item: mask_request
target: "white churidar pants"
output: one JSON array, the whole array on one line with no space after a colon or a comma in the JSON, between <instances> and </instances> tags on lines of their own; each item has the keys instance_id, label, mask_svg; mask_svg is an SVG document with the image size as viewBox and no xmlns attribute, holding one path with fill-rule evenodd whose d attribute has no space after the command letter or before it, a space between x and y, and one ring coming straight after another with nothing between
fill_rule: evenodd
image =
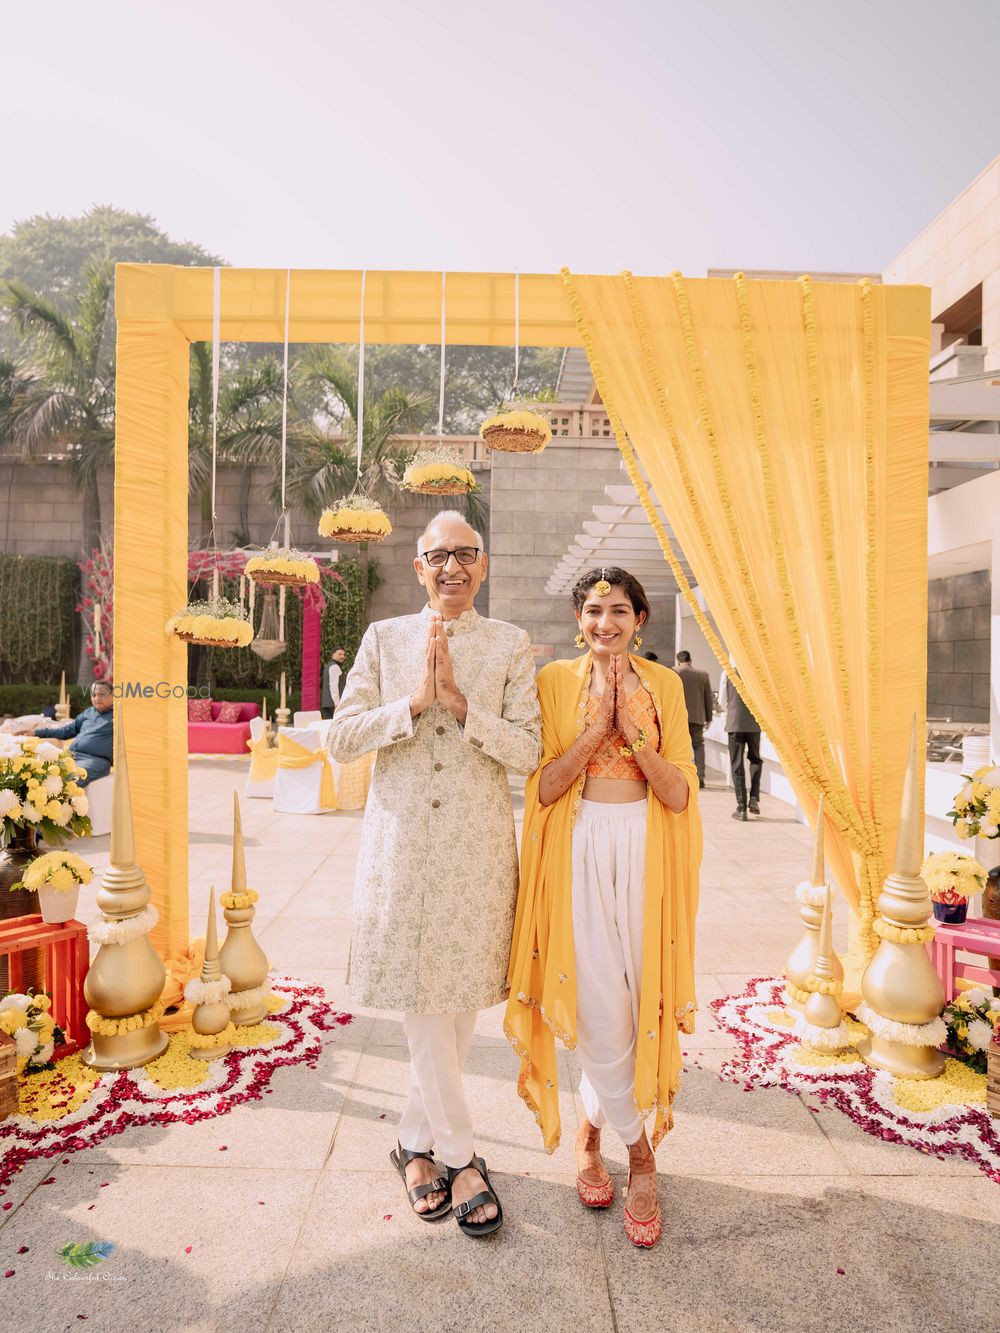
<instances>
[{"instance_id":1,"label":"white churidar pants","mask_svg":"<svg viewBox=\"0 0 1000 1333\"><path fill-rule=\"evenodd\" d=\"M404 1023L410 1054L408 1097L398 1128L399 1143L405 1150L426 1152L434 1148L439 1158L450 1167L465 1167L474 1153L472 1122L462 1087L462 1072L477 1018L477 1010L452 1014L404 1014Z\"/></svg>"},{"instance_id":2,"label":"white churidar pants","mask_svg":"<svg viewBox=\"0 0 1000 1333\"><path fill-rule=\"evenodd\" d=\"M572 909L577 988L577 1039L583 1074L579 1091L588 1118L595 1127L611 1126L627 1146L639 1141L644 1124L634 1102L634 1073L641 973L645 885L646 801L608 804L582 800L572 838Z\"/></svg>"}]
</instances>

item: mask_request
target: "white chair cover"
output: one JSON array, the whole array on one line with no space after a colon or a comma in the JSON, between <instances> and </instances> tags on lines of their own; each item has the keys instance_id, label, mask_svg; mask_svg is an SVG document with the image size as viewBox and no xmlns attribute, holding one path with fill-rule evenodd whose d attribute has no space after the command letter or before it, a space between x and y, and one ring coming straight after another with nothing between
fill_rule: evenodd
<instances>
[{"instance_id":1,"label":"white chair cover","mask_svg":"<svg viewBox=\"0 0 1000 1333\"><path fill-rule=\"evenodd\" d=\"M317 814L330 813L320 806L320 786L323 767L318 763L307 768L290 769L281 767L279 762L274 786L273 809L278 813ZM281 733L307 750L314 751L323 749L319 733L311 728L282 728ZM334 768L328 756L324 762ZM334 770L334 785L337 776Z\"/></svg>"},{"instance_id":2,"label":"white chair cover","mask_svg":"<svg viewBox=\"0 0 1000 1333\"><path fill-rule=\"evenodd\" d=\"M248 773L245 789L245 797L254 798L272 799L274 792L274 778L254 781ZM266 728L262 717L253 717L249 723L251 740L255 745L263 738Z\"/></svg>"},{"instance_id":3,"label":"white chair cover","mask_svg":"<svg viewBox=\"0 0 1000 1333\"><path fill-rule=\"evenodd\" d=\"M83 789L89 803L88 812L92 827L92 836L103 836L111 833L114 780L113 775L109 774L89 782Z\"/></svg>"},{"instance_id":4,"label":"white chair cover","mask_svg":"<svg viewBox=\"0 0 1000 1333\"><path fill-rule=\"evenodd\" d=\"M293 713L293 727L298 728L307 727L310 723L322 720L322 712L319 710L300 710Z\"/></svg>"}]
</instances>

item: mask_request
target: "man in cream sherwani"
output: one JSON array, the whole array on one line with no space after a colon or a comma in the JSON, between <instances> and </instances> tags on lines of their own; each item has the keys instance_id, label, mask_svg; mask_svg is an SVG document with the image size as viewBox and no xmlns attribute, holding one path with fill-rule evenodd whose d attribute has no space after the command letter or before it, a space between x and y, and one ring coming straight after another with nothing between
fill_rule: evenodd
<instances>
[{"instance_id":1,"label":"man in cream sherwani","mask_svg":"<svg viewBox=\"0 0 1000 1333\"><path fill-rule=\"evenodd\" d=\"M430 602L421 613L371 624L366 632L329 732L329 753L342 764L378 750L363 826L356 881L350 967L351 994L364 1006L403 1012L410 1053L408 1100L397 1131L400 1151L392 1155L418 1215L444 1216L451 1201L460 1222L498 1226L502 1212L475 1165L472 1125L460 1079L478 1010L503 1001L519 872L507 770L529 775L540 761L540 715L528 635L510 623L480 617L472 606L488 564L481 538L457 512L438 513L422 536L413 566ZM448 1181L431 1157L432 1148L450 1170Z\"/></svg>"}]
</instances>

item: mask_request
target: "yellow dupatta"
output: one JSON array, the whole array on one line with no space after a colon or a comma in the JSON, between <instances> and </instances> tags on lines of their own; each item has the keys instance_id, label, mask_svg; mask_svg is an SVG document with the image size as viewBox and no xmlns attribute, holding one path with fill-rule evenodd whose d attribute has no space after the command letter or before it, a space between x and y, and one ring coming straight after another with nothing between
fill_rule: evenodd
<instances>
[{"instance_id":1,"label":"yellow dupatta","mask_svg":"<svg viewBox=\"0 0 1000 1333\"><path fill-rule=\"evenodd\" d=\"M520 884L508 978L510 990L503 1027L521 1062L517 1089L539 1122L547 1151L554 1151L560 1140L556 1035L570 1048L576 1047L576 979L571 906L571 839L585 773L549 808L538 804L541 769L568 750L582 732L591 671L590 652L575 660L551 662L536 677L542 714L542 759L526 786ZM681 1062L678 1028L693 1032L696 1004L694 988L695 921L702 849L702 828L697 802L698 786L681 680L672 670L630 656L631 665L654 700L661 733L660 754L684 773L690 788L688 807L681 815L671 812L649 791L647 799L646 897L635 1075L635 1102L641 1115L657 1112L652 1142L655 1148L672 1124L671 1105L680 1082Z\"/></svg>"}]
</instances>

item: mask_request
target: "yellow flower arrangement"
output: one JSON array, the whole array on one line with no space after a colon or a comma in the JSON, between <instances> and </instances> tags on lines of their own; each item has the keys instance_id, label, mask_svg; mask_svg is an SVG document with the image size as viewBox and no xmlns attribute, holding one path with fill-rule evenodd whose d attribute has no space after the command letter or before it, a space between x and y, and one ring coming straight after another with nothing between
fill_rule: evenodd
<instances>
[{"instance_id":1,"label":"yellow flower arrangement","mask_svg":"<svg viewBox=\"0 0 1000 1333\"><path fill-rule=\"evenodd\" d=\"M23 880L16 886L34 890L46 884L52 888L63 891L69 891L79 884L84 885L90 883L93 877L93 871L89 864L76 854L55 850L33 860L24 874Z\"/></svg>"},{"instance_id":2,"label":"yellow flower arrangement","mask_svg":"<svg viewBox=\"0 0 1000 1333\"><path fill-rule=\"evenodd\" d=\"M964 840L979 836L989 839L1000 837L1000 766L985 765L970 775L962 774L964 784L954 798L953 809L947 813L955 825L956 834Z\"/></svg>"},{"instance_id":3,"label":"yellow flower arrangement","mask_svg":"<svg viewBox=\"0 0 1000 1333\"><path fill-rule=\"evenodd\" d=\"M34 827L51 847L70 837L88 836L91 830L87 800L75 779L82 774L70 749L60 749L60 744L46 737L18 737L2 736L0 740L0 841L9 841L15 832L26 827Z\"/></svg>"},{"instance_id":4,"label":"yellow flower arrangement","mask_svg":"<svg viewBox=\"0 0 1000 1333\"><path fill-rule=\"evenodd\" d=\"M54 1048L66 1040L50 1011L51 1001L46 995L11 993L0 999L0 1029L14 1040L16 1069L18 1073L35 1073L40 1070L51 1068Z\"/></svg>"},{"instance_id":5,"label":"yellow flower arrangement","mask_svg":"<svg viewBox=\"0 0 1000 1333\"><path fill-rule=\"evenodd\" d=\"M921 873L933 900L946 903L969 898L981 890L985 884L988 872L975 858L956 852L938 852L927 855L922 866Z\"/></svg>"},{"instance_id":6,"label":"yellow flower arrangement","mask_svg":"<svg viewBox=\"0 0 1000 1333\"><path fill-rule=\"evenodd\" d=\"M247 561L244 573L260 586L267 587L275 585L302 586L320 581L319 568L314 560L296 551L283 549L265 551Z\"/></svg>"},{"instance_id":7,"label":"yellow flower arrangement","mask_svg":"<svg viewBox=\"0 0 1000 1333\"><path fill-rule=\"evenodd\" d=\"M459 494L475 492L478 488L472 472L464 463L458 450L454 448L443 448L419 451L405 469L401 485L402 489L417 493L432 494Z\"/></svg>"},{"instance_id":8,"label":"yellow flower arrangement","mask_svg":"<svg viewBox=\"0 0 1000 1333\"><path fill-rule=\"evenodd\" d=\"M365 496L351 496L338 501L322 512L318 528L319 535L330 539L351 542L381 541L392 532L392 526L383 508Z\"/></svg>"},{"instance_id":9,"label":"yellow flower arrangement","mask_svg":"<svg viewBox=\"0 0 1000 1333\"><path fill-rule=\"evenodd\" d=\"M551 425L545 416L531 411L512 409L500 412L484 421L480 428L480 435L489 448L502 451L524 453L537 453L543 450L552 437Z\"/></svg>"},{"instance_id":10,"label":"yellow flower arrangement","mask_svg":"<svg viewBox=\"0 0 1000 1333\"><path fill-rule=\"evenodd\" d=\"M92 1009L88 1011L86 1018L87 1027L93 1034L110 1037L124 1035L129 1032L141 1030L158 1022L164 1011L163 1003L158 1000L148 1009L137 1014L118 1019L105 1018Z\"/></svg>"},{"instance_id":11,"label":"yellow flower arrangement","mask_svg":"<svg viewBox=\"0 0 1000 1333\"><path fill-rule=\"evenodd\" d=\"M223 598L213 600L189 603L183 610L168 620L165 627L167 633L190 643L221 647L247 647L255 637L253 627L245 617L239 603Z\"/></svg>"}]
</instances>

